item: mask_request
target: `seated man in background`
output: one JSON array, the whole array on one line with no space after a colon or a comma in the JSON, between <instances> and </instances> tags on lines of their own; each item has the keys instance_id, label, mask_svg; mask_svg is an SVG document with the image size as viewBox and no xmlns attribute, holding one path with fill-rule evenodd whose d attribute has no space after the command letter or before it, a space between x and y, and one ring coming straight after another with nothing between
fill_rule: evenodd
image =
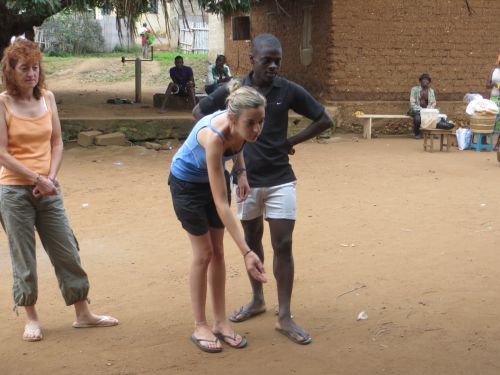
<instances>
[{"instance_id":1,"label":"seated man in background","mask_svg":"<svg viewBox=\"0 0 500 375\"><path fill-rule=\"evenodd\" d=\"M191 99L193 108L196 104L195 93L195 85L194 76L192 68L188 66L184 66L183 57L181 56L176 56L174 61L176 65L170 69L170 76L172 80L168 85L162 105L159 111L162 112L166 112L166 108L168 100L171 95L187 96Z\"/></svg>"},{"instance_id":2,"label":"seated man in background","mask_svg":"<svg viewBox=\"0 0 500 375\"><path fill-rule=\"evenodd\" d=\"M413 117L414 127L414 134L416 139L421 138L420 127L421 123L420 110L423 108L436 108L436 100L434 90L430 87L431 77L427 73L423 73L419 78L420 85L416 86L411 89L410 100L410 108L409 115Z\"/></svg>"},{"instance_id":3,"label":"seated man in background","mask_svg":"<svg viewBox=\"0 0 500 375\"><path fill-rule=\"evenodd\" d=\"M206 93L210 94L214 91L220 86L230 81L232 77L229 67L225 63L225 55L218 55L215 61L215 64L211 64L208 69L208 71L205 89Z\"/></svg>"}]
</instances>

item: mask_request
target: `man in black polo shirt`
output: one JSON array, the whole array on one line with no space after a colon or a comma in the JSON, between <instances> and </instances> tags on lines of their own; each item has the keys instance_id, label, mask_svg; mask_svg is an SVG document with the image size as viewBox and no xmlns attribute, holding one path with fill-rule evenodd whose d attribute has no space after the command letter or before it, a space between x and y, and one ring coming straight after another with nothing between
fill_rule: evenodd
<instances>
[{"instance_id":1,"label":"man in black polo shirt","mask_svg":"<svg viewBox=\"0 0 500 375\"><path fill-rule=\"evenodd\" d=\"M312 341L311 336L292 319L290 305L294 276L294 264L292 252L292 236L296 218L295 209L296 199L295 192L296 178L290 164L288 155L294 155L294 146L319 134L332 126L332 121L322 105L315 100L304 88L277 75L279 70L282 58L282 49L279 40L271 34L260 34L253 40L250 58L253 69L242 81L244 85L252 86L265 96L267 100L264 126L261 134L256 143L246 143L244 150L244 155L247 173L238 170L238 180L243 181L247 178L251 189L245 201L237 203L237 210L245 232L245 238L249 246L263 261L264 255L262 243L263 229L263 219L268 220L274 254L273 270L277 282L279 309L279 316L275 329L298 344L308 344ZM266 311L262 284L250 278L253 294L252 301L234 312L229 318L232 322L240 322ZM198 119L217 110L225 108L225 100L228 95L227 87L221 87L199 103L193 110L193 115ZM287 139L288 113L290 109L314 121L306 129Z\"/></svg>"}]
</instances>

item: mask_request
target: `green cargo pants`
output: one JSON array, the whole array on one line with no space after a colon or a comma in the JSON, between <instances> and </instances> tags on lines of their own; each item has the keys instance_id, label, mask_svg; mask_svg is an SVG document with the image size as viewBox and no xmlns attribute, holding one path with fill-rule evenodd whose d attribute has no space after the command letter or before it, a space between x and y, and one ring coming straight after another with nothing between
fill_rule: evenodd
<instances>
[{"instance_id":1,"label":"green cargo pants","mask_svg":"<svg viewBox=\"0 0 500 375\"><path fill-rule=\"evenodd\" d=\"M55 270L61 292L66 304L70 305L87 298L89 287L87 275L81 266L76 239L69 224L64 207L60 188L57 183L58 195L44 197L37 199L32 195L33 186L21 185L0 185L0 221L6 233L9 245L13 271L13 294L15 306L30 306L36 304L38 292L36 262L35 228Z\"/></svg>"}]
</instances>

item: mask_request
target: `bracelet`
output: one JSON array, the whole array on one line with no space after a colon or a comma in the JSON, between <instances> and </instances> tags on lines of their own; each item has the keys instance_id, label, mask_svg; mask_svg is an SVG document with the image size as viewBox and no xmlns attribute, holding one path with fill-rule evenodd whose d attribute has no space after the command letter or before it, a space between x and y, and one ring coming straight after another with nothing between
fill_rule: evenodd
<instances>
[{"instance_id":1,"label":"bracelet","mask_svg":"<svg viewBox=\"0 0 500 375\"><path fill-rule=\"evenodd\" d=\"M239 168L241 169L237 169L235 172L236 176L237 176L245 172L246 172L246 168Z\"/></svg>"},{"instance_id":2,"label":"bracelet","mask_svg":"<svg viewBox=\"0 0 500 375\"><path fill-rule=\"evenodd\" d=\"M251 252L252 252L252 250L248 250L243 256L245 259L247 255Z\"/></svg>"},{"instance_id":3,"label":"bracelet","mask_svg":"<svg viewBox=\"0 0 500 375\"><path fill-rule=\"evenodd\" d=\"M40 174L37 174L37 175L34 181L34 182L36 186L39 182L41 177Z\"/></svg>"},{"instance_id":4,"label":"bracelet","mask_svg":"<svg viewBox=\"0 0 500 375\"><path fill-rule=\"evenodd\" d=\"M48 178L54 185L56 183L56 179L51 177L48 177Z\"/></svg>"}]
</instances>

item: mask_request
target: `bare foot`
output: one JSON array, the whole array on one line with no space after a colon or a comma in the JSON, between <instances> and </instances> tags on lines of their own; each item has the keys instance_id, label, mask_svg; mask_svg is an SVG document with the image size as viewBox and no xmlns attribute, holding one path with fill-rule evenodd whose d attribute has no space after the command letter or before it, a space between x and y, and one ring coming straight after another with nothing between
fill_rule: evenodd
<instances>
[{"instance_id":1,"label":"bare foot","mask_svg":"<svg viewBox=\"0 0 500 375\"><path fill-rule=\"evenodd\" d=\"M230 326L229 321L224 321L226 322L215 323L212 330L215 336L226 343L230 346L234 348L244 348L247 344L246 338L235 332Z\"/></svg>"},{"instance_id":2,"label":"bare foot","mask_svg":"<svg viewBox=\"0 0 500 375\"><path fill-rule=\"evenodd\" d=\"M104 315L100 316L100 315L91 314L89 315L77 317L77 320L73 324L73 328L85 328L102 327L106 327L115 326L119 324L119 322L116 318L109 316Z\"/></svg>"},{"instance_id":3,"label":"bare foot","mask_svg":"<svg viewBox=\"0 0 500 375\"><path fill-rule=\"evenodd\" d=\"M260 303L253 301L248 304L244 306L242 306L238 309L233 312L228 318L230 321L238 323L245 321L253 317L263 313L267 310L264 302Z\"/></svg>"},{"instance_id":4,"label":"bare foot","mask_svg":"<svg viewBox=\"0 0 500 375\"><path fill-rule=\"evenodd\" d=\"M206 323L204 324L197 324L194 331L192 335L192 341L202 350L212 352L218 352L222 350L222 345L218 338L214 334L210 329Z\"/></svg>"},{"instance_id":5,"label":"bare foot","mask_svg":"<svg viewBox=\"0 0 500 375\"><path fill-rule=\"evenodd\" d=\"M25 326L24 332L23 335L23 340L26 341L30 342L41 341L43 338L39 321L37 321L29 320Z\"/></svg>"}]
</instances>

